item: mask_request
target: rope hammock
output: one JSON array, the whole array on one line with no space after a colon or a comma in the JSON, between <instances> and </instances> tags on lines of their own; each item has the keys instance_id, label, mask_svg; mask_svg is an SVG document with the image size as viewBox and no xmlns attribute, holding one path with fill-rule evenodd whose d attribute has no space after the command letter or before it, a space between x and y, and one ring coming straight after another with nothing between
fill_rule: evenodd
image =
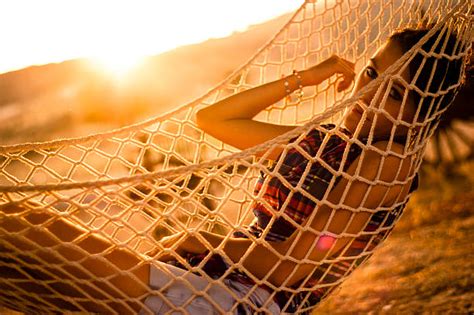
<instances>
[{"instance_id":1,"label":"rope hammock","mask_svg":"<svg viewBox=\"0 0 474 315\"><path fill-rule=\"evenodd\" d=\"M410 160L412 173L402 182L383 183L387 186L408 184L415 179L426 145L444 109L439 109L439 100L459 87L460 82L434 92L419 90L413 83L403 80L400 69L406 67L415 54L452 60L465 60L471 47L473 23L473 7L471 1L420 1L402 0L338 1L305 1L277 34L247 62L216 87L201 97L162 116L116 130L79 138L4 146L0 148L0 305L26 313L73 312L136 313L137 309L146 314L154 311L144 302L149 295L164 299L171 310L187 313L195 299L206 299L219 313L239 312L241 304L253 308L253 312L271 312L271 302L284 292L286 299L281 312L306 313L315 308L314 293L319 291L318 300L328 296L359 266L388 235L398 220L410 194L390 208L345 207L354 214L365 212L379 219L375 229L366 228L354 234L348 229L353 215L342 232L330 233L327 228L334 216L333 211L324 230L317 231L277 210L264 199L264 189L254 192L258 180L265 187L276 178L292 194L298 193L312 201L317 209L325 205L335 209L344 207L345 192L338 205L326 198L339 179L364 181L357 173L350 175L343 169L353 146L362 153L375 150L373 130L365 141L347 137L339 122L345 110L371 89L396 79L408 89L418 92L421 101L430 98L430 116L417 123L419 129L398 157ZM202 132L194 121L197 111L233 94L280 78L296 69L305 69L335 54L354 61L359 70L395 29L416 25L421 22L433 26L425 36L382 74L355 95L336 91L336 79L332 78L319 85L305 88L303 95L292 95L268 108L254 118L259 121L300 126L295 129L261 145L240 151ZM313 246L331 238L365 239L367 246L356 252L331 253L316 261L303 257L298 261L312 266L313 271L296 285L283 281L277 286L265 276L259 278L247 271L244 262L250 250L237 262L231 261L224 252L225 243L236 233L251 239L254 245L266 248L282 259L293 259L270 248L267 238L271 226L279 217L289 221L297 233L311 232L317 236ZM110 274L87 268L88 256L103 261L113 273L133 280L141 266L150 265L168 277L161 289L150 285L141 296L131 296L123 293ZM180 232L195 237L205 244L209 242L195 231L208 231L223 235L223 243L209 250L197 265L193 265L172 247L163 246L159 239ZM321 130L326 134L318 151L313 155L303 152L307 166L299 183L290 182L285 176L283 160L312 130ZM327 190L317 197L305 190L305 180L311 178L310 165L318 164L327 170ZM349 142L339 166L329 165L323 158L325 145L335 135ZM457 41L448 54L443 45L440 53L422 50L422 45L435 35L455 33ZM260 203L271 215L270 222L258 238L246 228L252 223L255 203ZM165 293L176 281L190 293L184 304L176 307ZM237 294L226 281L231 274L245 275L250 284L246 294ZM122 266L104 258L119 250L137 256L137 263L131 266ZM227 268L218 278L204 266L213 255L220 255ZM59 236L53 231L65 219L84 231L79 235ZM84 244L91 235L97 235L110 244L95 251L86 251ZM175 274L158 262L161 254L171 256L184 270ZM232 296L236 302L228 307L219 303L214 294L215 288ZM198 289L187 277L195 273L211 284ZM284 144L285 149L278 160L269 163L268 153ZM376 94L382 105L372 110L381 112L388 95L384 88L378 88ZM253 293L264 286L268 295L265 301L255 302ZM35 241L35 233L45 234L52 243ZM368 185L380 184L383 180L377 176ZM396 140L393 131L388 146ZM268 275L277 269L277 265L268 269ZM145 254L156 249L154 256ZM316 209L310 216L318 216ZM400 118L395 124L404 124Z\"/></svg>"}]
</instances>

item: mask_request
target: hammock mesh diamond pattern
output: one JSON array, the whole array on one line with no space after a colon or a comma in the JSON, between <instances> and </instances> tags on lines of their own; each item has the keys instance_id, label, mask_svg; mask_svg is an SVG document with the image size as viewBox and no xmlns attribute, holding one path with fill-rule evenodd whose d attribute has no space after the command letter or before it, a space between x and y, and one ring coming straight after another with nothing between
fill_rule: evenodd
<instances>
[{"instance_id":1,"label":"hammock mesh diamond pattern","mask_svg":"<svg viewBox=\"0 0 474 315\"><path fill-rule=\"evenodd\" d=\"M283 150L282 157L271 166L265 154L294 138L300 139L311 130L327 122L336 123L335 129L325 131L329 134L339 134L340 127L337 123L344 114L344 110L371 88L396 77L407 87L416 90L416 86L402 80L398 71L417 51L431 57L436 53L421 51L421 45L435 33L456 32L457 42L452 55L439 54L442 58L457 59L465 58L472 46L473 8L470 1L433 1L384 0L356 1L323 0L304 2L284 27L245 64L215 88L196 100L162 116L117 130L76 139L68 139L42 143L29 143L0 147L0 273L0 305L27 313L72 312L90 312L93 308L105 313L152 312L143 302L150 293L165 298L164 291L147 288L147 293L140 296L130 296L117 289L112 295L110 288L116 288L111 274L134 278L137 270L145 264L150 264L170 275L170 284L181 276L172 274L156 262L160 254L150 257L145 253L158 248L163 254L172 255L192 272L227 290L237 301L231 310L225 310L209 296L210 286L199 291L184 280L194 295L208 300L220 312L237 312L238 302L250 304L251 287L248 294L239 296L223 284L225 276L213 280L201 269L207 258L198 266L192 267L171 248L162 248L160 238L182 231L200 237L196 231L205 230L224 235L224 242L210 253L225 256L223 245L236 230L245 234L256 244L268 245L263 237L257 239L246 230L253 217L253 205L261 199L263 190L255 196L254 188L259 175L266 175L265 184L273 177L277 177L293 192L305 192L301 185L291 186L278 171L287 149ZM230 95L309 67L335 54L356 62L356 69L360 69L395 29L417 24L421 21L434 25L427 35L383 74L351 98L349 92L337 93L335 77L317 86L305 88L303 97L291 96L264 110L255 119L266 122L301 126L288 133L255 147L241 151L219 141L199 129L194 121L197 111ZM289 286L283 282L280 287L246 272L243 262L249 253L245 253L239 262L234 262L230 269L239 269L259 286L266 285L271 293L268 301L254 310L265 312L275 291L286 290L295 293L308 293L321 288L336 288L352 271L358 263L372 254L373 248L367 248L350 260L347 273L335 282L322 281L312 285ZM415 140L406 145L402 158L411 157L413 173L403 184L413 180L437 117L444 111L437 109L437 102L431 102L431 117L421 122ZM118 249L137 255L137 263L129 267L111 263L104 257ZM67 220L82 229L83 233L60 238L54 231L60 220ZM390 231L398 220L398 216L389 224L380 226L377 231L352 234L345 230L333 237L376 237L380 231ZM84 250L89 235L98 235L110 244L93 252ZM89 255L103 260L111 272L103 274L86 266ZM328 256L318 261L300 260L314 265L333 264L345 258ZM365 180L356 174L350 177L340 169L328 169L334 176L342 176L349 180ZM325 204L335 209L342 204L333 204L324 196L320 201L305 193L317 206ZM35 233L44 233L52 242L35 242ZM432 94L419 91L422 99L427 96L442 98L445 90ZM367 143L353 140L363 150L371 149L371 134ZM350 211L373 213L377 210L361 207ZM183 306L175 307L177 312L185 312L191 296ZM302 303L297 312L309 312L311 308ZM320 155L306 157L312 163L320 162ZM387 99L383 89L377 89L382 103ZM297 231L307 231L311 228L303 224L297 226ZM77 253L77 259L70 259L64 252ZM268 207L275 217L285 215ZM381 181L377 178L367 184L376 184ZM448 87L457 90L460 83ZM298 146L297 140L287 147Z\"/></svg>"}]
</instances>

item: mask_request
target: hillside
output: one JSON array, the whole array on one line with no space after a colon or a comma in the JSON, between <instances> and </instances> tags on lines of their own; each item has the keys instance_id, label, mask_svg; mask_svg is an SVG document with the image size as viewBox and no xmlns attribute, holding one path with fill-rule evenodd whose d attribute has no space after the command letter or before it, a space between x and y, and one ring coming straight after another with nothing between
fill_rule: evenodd
<instances>
[{"instance_id":1,"label":"hillside","mask_svg":"<svg viewBox=\"0 0 474 315\"><path fill-rule=\"evenodd\" d=\"M0 75L0 138L2 144L48 140L57 137L70 137L82 135L127 124L168 111L201 95L226 77L247 60L275 34L288 19L288 14L264 23L250 27L245 31L236 33L226 38L211 39L202 43L185 46L148 58L136 69L131 73L125 82L118 82L92 66L87 60L71 60L58 63L32 67Z\"/></svg>"}]
</instances>

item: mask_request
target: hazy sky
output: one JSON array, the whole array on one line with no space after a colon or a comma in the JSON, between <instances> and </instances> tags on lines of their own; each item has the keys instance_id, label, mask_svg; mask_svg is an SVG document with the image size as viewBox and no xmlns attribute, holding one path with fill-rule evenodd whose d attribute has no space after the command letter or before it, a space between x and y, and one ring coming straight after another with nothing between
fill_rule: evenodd
<instances>
[{"instance_id":1,"label":"hazy sky","mask_svg":"<svg viewBox=\"0 0 474 315\"><path fill-rule=\"evenodd\" d=\"M29 65L60 61L80 57L93 57L123 63L130 62L142 55L156 54L180 45L199 42L212 37L224 37L237 30L243 30L249 25L261 22L296 9L303 1L291 0L185 0L178 1L168 0L20 0L6 1L0 0L0 73L24 67Z\"/></svg>"}]
</instances>

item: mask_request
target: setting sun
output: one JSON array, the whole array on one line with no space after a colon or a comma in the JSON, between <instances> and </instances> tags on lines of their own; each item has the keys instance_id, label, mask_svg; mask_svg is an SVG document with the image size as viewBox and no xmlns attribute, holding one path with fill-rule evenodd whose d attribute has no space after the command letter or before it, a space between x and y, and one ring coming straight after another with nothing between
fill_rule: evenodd
<instances>
[{"instance_id":1,"label":"setting sun","mask_svg":"<svg viewBox=\"0 0 474 315\"><path fill-rule=\"evenodd\" d=\"M104 0L100 1L84 0L63 1L59 0L17 0L0 2L0 28L9 31L2 34L2 49L0 53L0 73L36 64L42 64L78 58L89 58L100 60L100 64L116 75L126 73L140 60L140 56L155 55L182 45L200 42L213 37L225 37L236 31L245 30L250 24L256 24L294 10L300 5L301 1L248 0L236 1L187 0L176 2L169 1L163 2L148 0L127 1L123 0Z\"/></svg>"},{"instance_id":2,"label":"setting sun","mask_svg":"<svg viewBox=\"0 0 474 315\"><path fill-rule=\"evenodd\" d=\"M123 53L111 53L107 55L92 57L88 59L94 67L95 66L114 77L117 79L121 79L123 78L137 67L143 60L144 56L140 55Z\"/></svg>"}]
</instances>

